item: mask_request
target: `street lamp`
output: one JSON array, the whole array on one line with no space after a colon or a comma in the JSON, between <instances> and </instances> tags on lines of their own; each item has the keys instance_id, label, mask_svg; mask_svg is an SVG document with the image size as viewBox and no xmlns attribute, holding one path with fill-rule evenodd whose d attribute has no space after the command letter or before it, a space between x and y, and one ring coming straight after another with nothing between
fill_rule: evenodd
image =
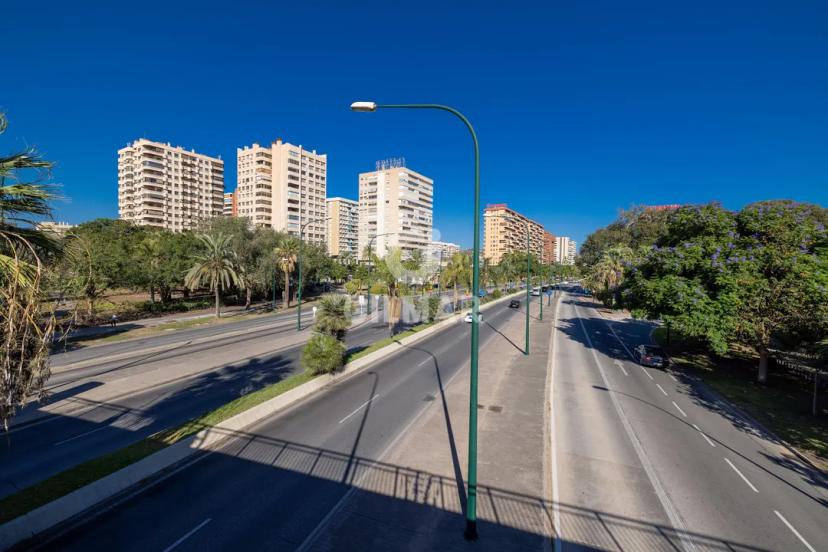
<instances>
[{"instance_id":1,"label":"street lamp","mask_svg":"<svg viewBox=\"0 0 828 552\"><path fill-rule=\"evenodd\" d=\"M529 348L530 302L531 298L530 294L531 282L531 268L530 245L530 231L529 220L525 220L526 228L526 253L527 257L526 292L525 334L525 342L524 355L529 355ZM519 219L505 215L486 214L485 218L502 218L514 222L520 222Z\"/></svg>"},{"instance_id":2,"label":"street lamp","mask_svg":"<svg viewBox=\"0 0 828 552\"><path fill-rule=\"evenodd\" d=\"M298 303L297 308L297 331L301 331L301 316L302 294L302 264L303 242L303 232L307 225L327 221L331 217L327 217L308 221L301 225L299 235L300 247L299 245L298 264L298 277L297 300Z\"/></svg>"},{"instance_id":3,"label":"street lamp","mask_svg":"<svg viewBox=\"0 0 828 552\"><path fill-rule=\"evenodd\" d=\"M388 232L386 233L378 234L373 236L369 241L368 246L368 255L370 259L372 245L375 239L378 237L395 234L395 232ZM370 316L371 312L371 293L370 291L371 283L369 278L367 289L367 316L371 317Z\"/></svg>"},{"instance_id":4,"label":"street lamp","mask_svg":"<svg viewBox=\"0 0 828 552\"><path fill-rule=\"evenodd\" d=\"M389 104L379 105L374 102L359 101L351 104L351 110L359 112L373 112L380 108L421 109L428 109L446 111L460 119L469 131L472 139L474 158L473 221L473 248L472 309L470 367L469 446L468 486L466 516L466 528L464 534L465 540L474 540L478 539L476 510L477 488L477 419L478 373L479 325L479 271L480 213L479 146L476 134L470 122L462 113L448 106L436 104Z\"/></svg>"}]
</instances>

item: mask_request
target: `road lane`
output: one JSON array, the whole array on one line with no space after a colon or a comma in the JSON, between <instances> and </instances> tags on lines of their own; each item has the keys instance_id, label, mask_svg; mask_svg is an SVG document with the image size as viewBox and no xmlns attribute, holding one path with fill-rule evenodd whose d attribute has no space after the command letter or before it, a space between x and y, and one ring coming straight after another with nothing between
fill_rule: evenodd
<instances>
[{"instance_id":1,"label":"road lane","mask_svg":"<svg viewBox=\"0 0 828 552\"><path fill-rule=\"evenodd\" d=\"M220 450L81 526L46 547L51 550L90 550L102 542L117 550L162 550L207 518L213 520L179 546L180 550L228 549L295 550L361 476L363 458L379 458L387 448L440 391L439 377L444 383L468 365L469 324L459 322L318 395L250 429L248 434L229 439ZM503 305L486 312L487 323L480 327L483 353L498 334L490 327L522 314ZM356 409L357 414L338 424Z\"/></svg>"},{"instance_id":2,"label":"road lane","mask_svg":"<svg viewBox=\"0 0 828 552\"><path fill-rule=\"evenodd\" d=\"M598 357L598 362L606 367L620 364L628 366L630 377L608 370L608 389L620 403L657 476L688 530L695 550L711 546L709 540L735 543L761 550L799 550L803 546L792 532L783 529L774 511L776 505L794 514L804 536L808 541L826 542L825 531L819 521L827 515L822 489L807 482L795 469L780 469L779 448L758 437L755 430L722 414L721 408L711 408L708 400L700 400L699 384L688 384L683 377L648 368L632 371L628 351L640 343L648 343L651 327L637 322L610 322L601 318L597 311L583 304L571 306L570 315L582 321Z\"/></svg>"}]
</instances>

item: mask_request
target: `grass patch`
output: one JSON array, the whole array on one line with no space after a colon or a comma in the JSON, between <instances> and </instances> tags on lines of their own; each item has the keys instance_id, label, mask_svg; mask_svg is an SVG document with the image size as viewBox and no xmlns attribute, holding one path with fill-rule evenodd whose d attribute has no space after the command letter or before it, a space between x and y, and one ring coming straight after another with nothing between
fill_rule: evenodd
<instances>
[{"instance_id":1,"label":"grass patch","mask_svg":"<svg viewBox=\"0 0 828 552\"><path fill-rule=\"evenodd\" d=\"M115 472L204 429L215 425L313 379L313 375L304 373L295 375L251 393L240 397L222 406L173 428L167 429L128 446L68 469L0 500L0 524L7 522Z\"/></svg>"},{"instance_id":2,"label":"grass patch","mask_svg":"<svg viewBox=\"0 0 828 552\"><path fill-rule=\"evenodd\" d=\"M745 352L735 352L723 358L709 354L701 347L672 332L670 344L666 345L666 330L658 327L653 337L665 347L678 367L699 376L710 387L754 418L775 434L798 449L805 451L815 456L823 469L828 468L828 400L823 396L820 401L821 406L816 417L811 414L812 396L812 385L799 379L780 369L769 369L769 383L763 385L756 380L758 359Z\"/></svg>"}]
</instances>

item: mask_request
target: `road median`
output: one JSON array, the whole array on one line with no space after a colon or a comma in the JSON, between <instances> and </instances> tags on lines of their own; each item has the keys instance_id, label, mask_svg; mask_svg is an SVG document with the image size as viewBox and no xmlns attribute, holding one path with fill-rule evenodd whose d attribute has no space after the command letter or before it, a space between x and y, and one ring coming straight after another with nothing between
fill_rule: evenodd
<instances>
[{"instance_id":1,"label":"road median","mask_svg":"<svg viewBox=\"0 0 828 552\"><path fill-rule=\"evenodd\" d=\"M166 430L122 449L72 468L5 498L0 503L0 548L6 549L94 509L100 503L122 493L197 453L215 448L225 439L258 422L359 373L371 365L396 353L406 346L422 340L462 320L462 312L413 332L405 332L380 349L370 352L350 362L339 372L329 375L313 376L300 374L235 400L217 409L174 428ZM481 306L482 311L515 296L510 294Z\"/></svg>"}]
</instances>

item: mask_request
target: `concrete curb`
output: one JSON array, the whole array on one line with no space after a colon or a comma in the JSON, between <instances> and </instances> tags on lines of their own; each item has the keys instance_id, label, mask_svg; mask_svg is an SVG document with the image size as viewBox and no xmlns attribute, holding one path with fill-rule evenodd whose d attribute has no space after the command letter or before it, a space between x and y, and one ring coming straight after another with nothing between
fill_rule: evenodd
<instances>
[{"instance_id":1,"label":"concrete curb","mask_svg":"<svg viewBox=\"0 0 828 552\"><path fill-rule=\"evenodd\" d=\"M321 376L202 431L103 478L83 487L0 526L0 549L7 549L90 510L98 504L119 494L196 453L216 447L225 439L254 424L358 373L377 362L395 354L406 346L424 339L461 320L462 313L456 313L432 326L371 353L346 365L343 370L335 374ZM481 306L481 312L514 297L514 292Z\"/></svg>"}]
</instances>

